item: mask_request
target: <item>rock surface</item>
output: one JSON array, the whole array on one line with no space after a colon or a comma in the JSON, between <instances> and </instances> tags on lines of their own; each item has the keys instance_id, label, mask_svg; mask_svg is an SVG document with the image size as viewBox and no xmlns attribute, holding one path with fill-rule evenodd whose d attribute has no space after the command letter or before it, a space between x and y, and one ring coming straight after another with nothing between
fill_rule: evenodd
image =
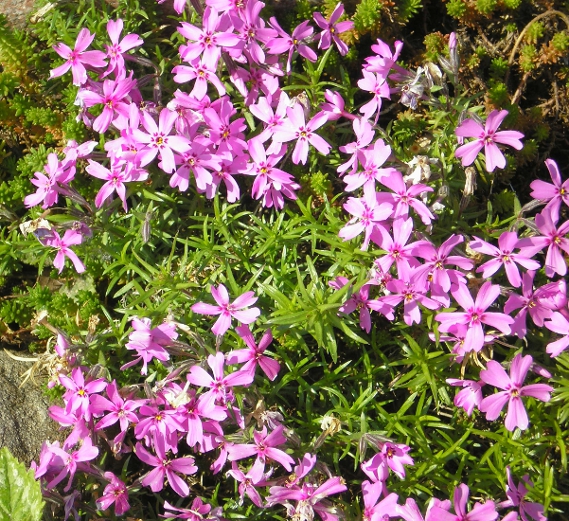
<instances>
[{"instance_id":1,"label":"rock surface","mask_svg":"<svg viewBox=\"0 0 569 521\"><path fill-rule=\"evenodd\" d=\"M16 458L28 466L32 460L38 461L39 453L44 440L48 439L52 441L62 437L57 424L48 415L49 400L44 395L38 382L28 381L21 387L21 375L30 368L31 364L14 360L6 353L4 349L0 347L0 446L9 448ZM27 357L31 356L23 352L11 352L15 355Z\"/></svg>"},{"instance_id":2,"label":"rock surface","mask_svg":"<svg viewBox=\"0 0 569 521\"><path fill-rule=\"evenodd\" d=\"M24 29L30 14L34 11L34 5L37 0L0 0L0 13L6 16L9 24L14 28L19 29Z\"/></svg>"}]
</instances>

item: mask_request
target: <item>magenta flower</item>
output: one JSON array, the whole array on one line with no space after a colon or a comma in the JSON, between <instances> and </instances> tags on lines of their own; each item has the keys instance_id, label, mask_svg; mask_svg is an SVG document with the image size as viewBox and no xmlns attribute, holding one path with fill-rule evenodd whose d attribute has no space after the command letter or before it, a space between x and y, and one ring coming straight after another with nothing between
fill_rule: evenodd
<instances>
[{"instance_id":1,"label":"magenta flower","mask_svg":"<svg viewBox=\"0 0 569 521\"><path fill-rule=\"evenodd\" d=\"M218 77L216 68L217 60L211 62L207 62L202 59L197 58L190 61L188 65L179 65L173 68L171 72L175 74L174 79L175 83L185 83L191 80L196 79L194 86L190 94L197 99L200 100L206 96L208 87L208 82L212 83L216 88L220 96L224 95L226 91L224 85ZM217 56L221 55L219 49L215 48L213 52Z\"/></svg>"},{"instance_id":2,"label":"magenta flower","mask_svg":"<svg viewBox=\"0 0 569 521\"><path fill-rule=\"evenodd\" d=\"M464 409L468 416L470 417L475 407L478 407L483 399L482 391L481 390L483 385L478 382L470 380L448 379L445 381L452 386L461 386L463 389L457 393L454 399L454 405Z\"/></svg>"},{"instance_id":3,"label":"magenta flower","mask_svg":"<svg viewBox=\"0 0 569 521\"><path fill-rule=\"evenodd\" d=\"M223 284L219 284L218 288L211 286L211 293L218 305L213 305L201 302L194 304L190 309L195 313L207 315L220 315L218 319L212 328L212 332L216 335L224 335L231 325L231 319L234 318L244 324L250 324L254 322L260 314L260 310L257 308L246 309L257 301L257 298L252 291L247 292L236 298L234 302L230 304L228 292L226 288Z\"/></svg>"},{"instance_id":4,"label":"magenta flower","mask_svg":"<svg viewBox=\"0 0 569 521\"><path fill-rule=\"evenodd\" d=\"M151 320L148 318L139 319L135 317L132 322L132 326L134 330L129 336L129 341L125 347L129 350L136 350L138 358L122 366L121 371L136 364L141 360L144 362L141 371L142 376L147 374L147 364L155 358L163 362L169 360L169 354L165 347L171 344L177 337L176 329L174 325L170 323L164 323L154 328L151 327Z\"/></svg>"},{"instance_id":5,"label":"magenta flower","mask_svg":"<svg viewBox=\"0 0 569 521\"><path fill-rule=\"evenodd\" d=\"M513 253L513 250L517 248L520 241L515 232L503 232L498 239L498 248L474 236L474 240L469 245L472 250L495 257L494 259L486 262L477 268L476 273L483 272L483 278L488 279L499 270L502 265L504 266L508 280L516 288L521 285L522 280L518 269L516 263L520 264L528 270L536 270L541 267L540 263L530 258L522 253Z\"/></svg>"},{"instance_id":6,"label":"magenta flower","mask_svg":"<svg viewBox=\"0 0 569 521\"><path fill-rule=\"evenodd\" d=\"M225 404L230 396L231 387L241 385L246 386L252 383L254 377L251 373L240 370L228 375L224 375L224 364L225 362L223 353L218 352L215 356L209 354L207 362L213 373L213 377L208 374L203 368L197 365L191 367L190 372L187 376L187 380L192 384L197 386L211 388L204 395L213 402L215 400Z\"/></svg>"},{"instance_id":7,"label":"magenta flower","mask_svg":"<svg viewBox=\"0 0 569 521\"><path fill-rule=\"evenodd\" d=\"M132 49L143 44L143 40L136 34L131 34L125 35L123 39L119 42L120 34L123 29L123 20L119 18L115 21L109 20L107 24L107 30L111 44L105 46L107 50L107 56L109 59L109 65L103 76L104 77L115 71L116 77L120 77L121 73L125 70L125 63L123 54Z\"/></svg>"},{"instance_id":8,"label":"magenta flower","mask_svg":"<svg viewBox=\"0 0 569 521\"><path fill-rule=\"evenodd\" d=\"M326 114L322 113L315 115L307 124L305 121L305 115L303 107L300 103L295 103L293 107L288 107L287 110L288 119L282 127L276 130L273 136L273 140L279 142L286 142L296 140L296 144L292 155L292 159L295 164L301 163L306 164L310 144L316 148L320 153L326 155L330 152L331 146L320 136L313 132L326 123L327 119Z\"/></svg>"},{"instance_id":9,"label":"magenta flower","mask_svg":"<svg viewBox=\"0 0 569 521\"><path fill-rule=\"evenodd\" d=\"M287 440L283 433L285 427L279 424L269 435L265 426L261 431L255 431L253 435L254 439L254 444L236 444L228 447L229 457L229 461L237 461L252 456L256 456L256 459L248 475L256 484L262 478L264 471L267 459L278 462L289 472L292 470L293 458L277 447L284 444Z\"/></svg>"},{"instance_id":10,"label":"magenta flower","mask_svg":"<svg viewBox=\"0 0 569 521\"><path fill-rule=\"evenodd\" d=\"M139 419L135 412L140 407L145 404L147 400L138 400L124 399L120 394L117 388L117 382L114 380L106 386L106 392L109 399L97 394L91 396L91 412L96 415L101 414L107 410L109 412L95 424L95 430L99 430L104 429L119 422L120 428L122 432L126 431L130 423L138 423Z\"/></svg>"},{"instance_id":11,"label":"magenta flower","mask_svg":"<svg viewBox=\"0 0 569 521\"><path fill-rule=\"evenodd\" d=\"M270 21L271 26L277 31L278 35L267 42L268 53L281 55L288 52L288 56L286 68L287 75L291 72L291 63L294 53L297 53L306 59L313 62L317 62L317 56L315 52L303 42L312 35L314 29L310 25L310 21L306 20L300 24L293 30L292 35L288 35L280 26L275 18L271 16Z\"/></svg>"},{"instance_id":12,"label":"magenta flower","mask_svg":"<svg viewBox=\"0 0 569 521\"><path fill-rule=\"evenodd\" d=\"M66 59L66 62L60 66L50 71L50 78L58 77L64 75L71 67L73 78L73 85L80 86L84 84L87 80L87 74L86 67L91 68L106 67L105 56L105 52L94 50L88 51L84 50L93 42L95 35L90 33L88 29L84 28L78 34L74 50L62 43L58 43L52 47L62 58Z\"/></svg>"},{"instance_id":13,"label":"magenta flower","mask_svg":"<svg viewBox=\"0 0 569 521\"><path fill-rule=\"evenodd\" d=\"M564 182L562 180L557 163L551 159L546 159L545 163L550 173L553 184L547 183L541 180L535 180L529 185L532 188L531 197L544 201L548 201L546 208L551 208L553 216L559 218L559 211L562 201L569 207L569 179Z\"/></svg>"},{"instance_id":14,"label":"magenta flower","mask_svg":"<svg viewBox=\"0 0 569 521\"><path fill-rule=\"evenodd\" d=\"M59 457L63 462L63 467L58 475L49 482L47 486L49 488L53 488L64 479L66 475L69 475L68 483L64 489L65 492L69 491L74 476L80 464L95 459L99 453L99 449L95 446L94 447L90 437L86 437L82 442L81 446L78 450L74 451L70 454L57 446L53 445L49 449L54 455Z\"/></svg>"},{"instance_id":15,"label":"magenta flower","mask_svg":"<svg viewBox=\"0 0 569 521\"><path fill-rule=\"evenodd\" d=\"M153 492L158 492L162 490L164 486L164 478L167 478L172 489L179 495L185 498L189 493L189 488L187 484L177 473L188 475L195 474L199 468L194 465L194 458L190 457L186 457L174 459L167 457L163 438L159 437L155 439L154 447L156 455L149 453L139 441L136 445L135 453L139 459L155 468L146 475L141 481L143 486L149 486Z\"/></svg>"},{"instance_id":16,"label":"magenta flower","mask_svg":"<svg viewBox=\"0 0 569 521\"><path fill-rule=\"evenodd\" d=\"M190 508L179 508L175 507L166 501L164 503L165 511L164 515L159 516L169 519L188 519L191 521L201 521L204 519L220 519L217 515L219 512L221 507L216 507L213 511L211 505L204 503L199 497L195 497ZM207 516L211 513L214 517Z\"/></svg>"},{"instance_id":17,"label":"magenta flower","mask_svg":"<svg viewBox=\"0 0 569 521\"><path fill-rule=\"evenodd\" d=\"M405 478L405 470L404 465L414 465L414 460L408 454L411 448L403 444L396 444L388 442L382 444L380 452L376 453L373 457L363 463L361 467L365 474L375 482L382 482L386 481L389 475L389 468L401 479Z\"/></svg>"},{"instance_id":18,"label":"magenta flower","mask_svg":"<svg viewBox=\"0 0 569 521\"><path fill-rule=\"evenodd\" d=\"M248 325L236 326L236 330L249 349L243 349L231 351L227 356L227 363L231 365L238 363L244 363L241 370L250 372L254 374L257 364L263 371L271 381L274 381L280 369L280 364L275 360L263 354L266 349L273 340L271 330L267 330L257 345Z\"/></svg>"},{"instance_id":19,"label":"magenta flower","mask_svg":"<svg viewBox=\"0 0 569 521\"><path fill-rule=\"evenodd\" d=\"M539 503L526 501L525 498L528 492L528 486L533 488L533 484L529 479L528 475L524 476L517 486L514 482L511 470L509 466L506 467L507 475L507 484L506 493L508 500L500 503L499 507L503 508L510 507L518 507L522 521L528 521L531 519L535 521L547 521L547 519L543 514L544 510L544 506Z\"/></svg>"},{"instance_id":20,"label":"magenta flower","mask_svg":"<svg viewBox=\"0 0 569 521\"><path fill-rule=\"evenodd\" d=\"M339 150L344 153L352 154L351 158L345 163L339 166L337 170L341 175L351 168L351 173L355 174L358 167L358 161L361 151L365 150L375 136L375 132L368 120L362 117L353 119L353 127L356 138L355 142L348 143L347 145L339 147Z\"/></svg>"},{"instance_id":21,"label":"magenta flower","mask_svg":"<svg viewBox=\"0 0 569 521\"><path fill-rule=\"evenodd\" d=\"M558 312L556 312L551 315L550 320L545 321L545 327L554 332L565 336L555 341L549 343L546 348L546 352L552 357L556 357L569 347L569 322L565 315Z\"/></svg>"},{"instance_id":22,"label":"magenta flower","mask_svg":"<svg viewBox=\"0 0 569 521\"><path fill-rule=\"evenodd\" d=\"M124 183L136 181L143 181L148 178L148 174L145 170L136 168L122 160L115 157L111 157L110 170L89 158L89 165L84 169L92 176L106 181L97 194L95 198L95 205L99 209L103 204L115 191L122 202L124 211L128 211L126 200L126 187Z\"/></svg>"},{"instance_id":23,"label":"magenta flower","mask_svg":"<svg viewBox=\"0 0 569 521\"><path fill-rule=\"evenodd\" d=\"M455 132L457 136L461 138L468 137L476 138L475 140L459 147L455 152L455 156L462 159L462 166L468 166L474 162L479 152L484 148L486 159L486 171L493 172L496 167L500 168L504 168L506 164L506 160L503 154L495 143L505 144L519 150L524 147L520 140L525 136L521 133L516 131L496 131L509 112L505 110L499 111L495 110L489 114L486 123L484 127L479 123L472 119L467 119L462 122Z\"/></svg>"},{"instance_id":24,"label":"magenta flower","mask_svg":"<svg viewBox=\"0 0 569 521\"><path fill-rule=\"evenodd\" d=\"M362 493L364 502L363 521L377 521L387 519L398 516L397 507L398 495L394 493L388 495L380 501L378 500L384 491L383 482L378 482L372 483L367 480L362 483Z\"/></svg>"},{"instance_id":25,"label":"magenta flower","mask_svg":"<svg viewBox=\"0 0 569 521\"><path fill-rule=\"evenodd\" d=\"M440 313L435 316L435 320L440 322L439 331L448 332L456 324L464 324L469 326L465 338L464 347L465 351L481 351L485 340L482 324L486 324L499 330L506 335L510 333L510 325L514 322L513 318L502 313L485 311L500 296L500 286L485 282L481 287L474 302L466 284L459 284L452 292L453 296L465 311L461 312Z\"/></svg>"},{"instance_id":26,"label":"magenta flower","mask_svg":"<svg viewBox=\"0 0 569 521\"><path fill-rule=\"evenodd\" d=\"M81 367L76 367L72 372L70 377L63 375L59 375L60 384L67 389L64 395L64 399L66 402L66 413L76 412L84 417L87 422L91 419L90 399L90 395L94 393L99 393L106 389L107 383L104 379L100 378L86 383L84 377Z\"/></svg>"},{"instance_id":27,"label":"magenta flower","mask_svg":"<svg viewBox=\"0 0 569 521\"><path fill-rule=\"evenodd\" d=\"M101 510L107 510L111 505L115 504L115 513L118 517L126 512L131 508L128 502L128 494L126 485L111 472L105 472L104 475L105 479L109 480L109 484L104 488L103 495L96 500L97 507Z\"/></svg>"},{"instance_id":28,"label":"magenta flower","mask_svg":"<svg viewBox=\"0 0 569 521\"><path fill-rule=\"evenodd\" d=\"M239 483L238 489L241 501L242 501L245 493L258 508L263 508L263 501L261 496L257 490L255 485L261 481L263 476L259 477L253 475L254 467L246 474L238 468L237 464L233 461L232 465L232 469L226 473L231 476Z\"/></svg>"},{"instance_id":29,"label":"magenta flower","mask_svg":"<svg viewBox=\"0 0 569 521\"><path fill-rule=\"evenodd\" d=\"M567 266L562 251L569 255L569 241L565 236L569 231L569 220L564 222L557 229L556 225L559 219L554 215L553 207L545 207L541 213L536 215L535 220L535 224L538 229L543 235L521 239L518 244L523 254L530 257L547 246L548 248L545 261L545 275L550 278L557 274L564 277L567 272Z\"/></svg>"},{"instance_id":30,"label":"magenta flower","mask_svg":"<svg viewBox=\"0 0 569 521\"><path fill-rule=\"evenodd\" d=\"M57 203L60 190L58 183L64 184L69 182L75 174L75 166L68 164L67 165L59 161L56 153L50 153L47 159L47 163L44 167L47 176L40 172L35 172L35 178L30 182L37 187L37 191L33 194L27 195L24 200L24 204L29 208L37 205L43 202L42 208L46 209L51 206Z\"/></svg>"},{"instance_id":31,"label":"magenta flower","mask_svg":"<svg viewBox=\"0 0 569 521\"><path fill-rule=\"evenodd\" d=\"M313 14L314 21L323 30L319 36L318 48L325 50L331 46L332 41L335 43L341 55L346 55L348 51L346 43L341 40L338 35L351 29L354 24L352 21L346 21L338 22L339 18L344 14L344 7L342 3L338 3L331 15L329 20L326 20L318 11Z\"/></svg>"},{"instance_id":32,"label":"magenta flower","mask_svg":"<svg viewBox=\"0 0 569 521\"><path fill-rule=\"evenodd\" d=\"M438 521L493 521L498 518L499 514L496 510L495 505L493 501L487 501L484 503L476 503L470 512L467 512L467 506L469 494L469 490L468 486L464 484L460 484L455 490L454 495L454 508L455 514L451 513L440 506L434 506L430 512L430 519Z\"/></svg>"},{"instance_id":33,"label":"magenta flower","mask_svg":"<svg viewBox=\"0 0 569 521\"><path fill-rule=\"evenodd\" d=\"M550 401L550 392L554 391L551 386L544 384L533 384L522 386L528 372L534 359L529 355L523 357L519 352L512 361L509 376L498 362L492 360L488 362L487 369L481 371L480 378L485 383L504 390L483 399L479 407L480 411L486 413L486 419L492 421L496 419L505 405L508 404L508 410L506 416L505 425L508 430L512 431L517 427L523 430L527 428L529 423L528 417L522 401L522 397L530 396L545 402Z\"/></svg>"},{"instance_id":34,"label":"magenta flower","mask_svg":"<svg viewBox=\"0 0 569 521\"><path fill-rule=\"evenodd\" d=\"M385 77L367 70L362 70L363 78L358 81L358 85L361 90L369 92L373 94L373 98L358 110L363 114L364 118L369 119L375 114L374 124L376 124L378 119L382 104L382 99L390 99L391 90L387 82Z\"/></svg>"},{"instance_id":35,"label":"magenta flower","mask_svg":"<svg viewBox=\"0 0 569 521\"><path fill-rule=\"evenodd\" d=\"M136 81L128 77L121 80L104 80L101 94L89 89L81 89L77 97L80 102L82 107L89 108L99 104L103 104L103 109L100 115L95 118L92 128L97 132L102 133L106 132L116 116L120 115L126 118L129 118L129 107L130 101L125 101L126 98L136 86Z\"/></svg>"}]
</instances>

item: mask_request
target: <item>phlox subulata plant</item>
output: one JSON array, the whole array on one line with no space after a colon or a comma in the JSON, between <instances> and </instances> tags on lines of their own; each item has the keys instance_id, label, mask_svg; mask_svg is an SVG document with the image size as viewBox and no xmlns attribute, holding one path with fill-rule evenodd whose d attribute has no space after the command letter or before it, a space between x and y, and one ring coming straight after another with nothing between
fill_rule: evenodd
<instances>
[{"instance_id":1,"label":"phlox subulata plant","mask_svg":"<svg viewBox=\"0 0 569 521\"><path fill-rule=\"evenodd\" d=\"M474 195L474 183L516 163L508 148L523 149L523 133L505 129L509 110L486 110L461 84L457 35L450 33L445 57L410 70L401 59L406 45L377 39L350 85L342 85L342 61L350 48L341 36L353 27L341 3L292 27L267 14L260 0L173 2L177 24L167 68L154 66L142 35L124 32L125 20L108 19L103 35L81 28L73 48L60 42L53 49L66 62L53 68L51 76L75 84L79 119L93 138L49 154L45 168L30 181L38 189L24 199L26 207L41 207L45 216L67 215L33 231L40 248L49 248L53 267L73 278L107 263L98 277L116 291L114 309L104 311L109 328L68 336L59 330L56 351L59 363L50 383L62 391L63 406L53 405L50 416L72 432L61 442L46 442L34 471L54 503L101 517L131 515L186 519L228 519L243 516L291 520L388 519L543 519L553 494L544 490L544 472L531 457L548 459L538 439L540 425L561 432L563 422L557 418L554 357L566 357L569 312L565 284L568 225L566 188L555 160L545 160L554 184L534 180L529 203L504 220L480 219L457 201ZM429 130L420 154L407 149L389 112L424 117ZM527 508L507 466L536 474L535 501ZM319 175L325 175L331 186L310 198L306 186ZM531 444L532 457L520 455L518 439ZM152 515L143 510L150 499L159 507ZM476 457L496 463L477 469ZM115 261L95 257L97 246Z\"/></svg>"}]
</instances>

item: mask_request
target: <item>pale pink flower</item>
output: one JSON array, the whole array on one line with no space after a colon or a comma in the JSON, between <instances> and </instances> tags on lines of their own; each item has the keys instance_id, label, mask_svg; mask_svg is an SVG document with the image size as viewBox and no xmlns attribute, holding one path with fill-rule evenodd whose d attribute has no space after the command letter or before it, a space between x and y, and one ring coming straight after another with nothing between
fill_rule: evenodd
<instances>
[{"instance_id":1,"label":"pale pink flower","mask_svg":"<svg viewBox=\"0 0 569 521\"><path fill-rule=\"evenodd\" d=\"M484 384L475 381L454 379L446 379L447 383L452 386L461 386L463 389L457 393L454 399L454 405L464 409L468 416L471 416L474 408L479 406L483 398L481 389Z\"/></svg>"},{"instance_id":2,"label":"pale pink flower","mask_svg":"<svg viewBox=\"0 0 569 521\"><path fill-rule=\"evenodd\" d=\"M45 246L53 247L58 251L53 262L54 267L58 269L60 274L63 269L65 261L65 257L69 258L72 262L77 273L83 273L85 270L85 266L74 252L68 247L75 245L81 244L83 237L80 233L75 230L70 229L65 232L63 239L56 231L52 230L50 234L43 239L42 242Z\"/></svg>"},{"instance_id":3,"label":"pale pink flower","mask_svg":"<svg viewBox=\"0 0 569 521\"><path fill-rule=\"evenodd\" d=\"M472 119L467 119L462 122L455 132L459 138L470 137L475 138L475 140L461 146L455 151L455 156L462 159L462 166L468 166L474 162L479 152L484 148L486 159L486 171L493 172L496 167L503 168L506 166L506 160L503 154L495 143L505 144L519 150L524 147L520 140L525 136L521 133L516 131L496 131L509 112L505 110L499 111L495 110L489 114L484 127L479 123Z\"/></svg>"},{"instance_id":4,"label":"pale pink flower","mask_svg":"<svg viewBox=\"0 0 569 521\"><path fill-rule=\"evenodd\" d=\"M467 506L469 494L469 490L468 486L464 484L460 484L455 490L454 495L454 515L441 506L434 506L430 512L430 519L438 521L495 521L499 516L493 501L487 501L483 503L476 502L470 512L467 512Z\"/></svg>"},{"instance_id":5,"label":"pale pink flower","mask_svg":"<svg viewBox=\"0 0 569 521\"><path fill-rule=\"evenodd\" d=\"M554 332L565 336L555 341L549 343L546 348L546 352L552 357L556 357L569 347L569 322L565 316L558 312L554 312L551 316L549 320L545 321L545 327Z\"/></svg>"}]
</instances>

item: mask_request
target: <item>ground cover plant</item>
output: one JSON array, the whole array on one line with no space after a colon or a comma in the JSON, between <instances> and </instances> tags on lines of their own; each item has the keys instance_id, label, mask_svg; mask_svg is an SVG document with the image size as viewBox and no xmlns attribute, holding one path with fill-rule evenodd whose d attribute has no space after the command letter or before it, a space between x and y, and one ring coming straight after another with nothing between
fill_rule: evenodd
<instances>
[{"instance_id":1,"label":"ground cover plant","mask_svg":"<svg viewBox=\"0 0 569 521\"><path fill-rule=\"evenodd\" d=\"M569 382L569 312L566 285L569 221L564 157L555 155L564 139L563 65L564 11L536 3L447 2L449 32L428 33L421 53L408 51L406 34L422 7L420 1L380 8L377 2L281 5L253 0L167 1L46 5L31 34L4 33L5 47L34 67L4 68L4 111L25 128L37 132L16 164L3 186L4 218L12 222L2 230L4 285L13 288L1 310L5 338L32 337L37 357L27 377L45 377L55 401L49 413L65 430L60 441L47 440L33 470L44 494L46 519L317 519L492 520L565 519ZM489 79L473 70L484 57L470 31L485 19L509 22L511 63L498 56L489 61ZM543 70L515 60L525 35L560 53L547 72L554 96L542 106L526 106ZM27 79L17 93L10 81L16 73ZM25 145L15 134L13 154Z\"/></svg>"}]
</instances>

